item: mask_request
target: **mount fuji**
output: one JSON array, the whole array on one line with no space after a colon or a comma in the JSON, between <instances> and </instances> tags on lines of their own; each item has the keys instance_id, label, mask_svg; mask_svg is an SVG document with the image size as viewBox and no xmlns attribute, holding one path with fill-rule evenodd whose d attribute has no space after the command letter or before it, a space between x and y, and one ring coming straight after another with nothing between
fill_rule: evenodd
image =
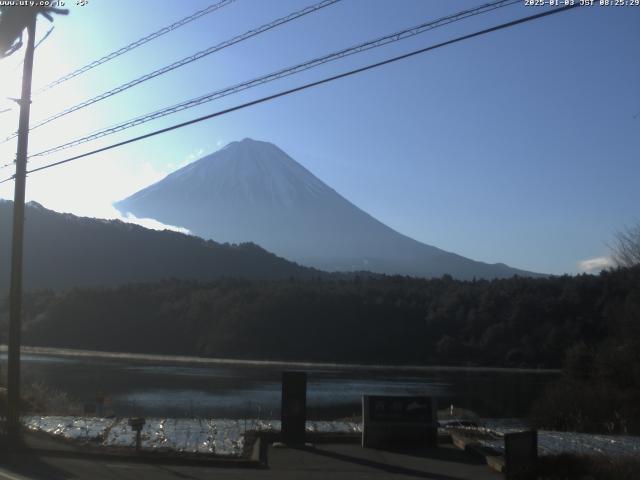
<instances>
[{"instance_id":1,"label":"mount fuji","mask_svg":"<svg viewBox=\"0 0 640 480\"><path fill-rule=\"evenodd\" d=\"M350 271L365 270L380 273L435 277L447 274L459 279L510 277L514 275L533 276L538 274L512 268L502 263L490 264L472 260L417 241L392 229L357 207L324 183L274 144L250 139L230 143L220 150L174 172L158 182L113 205L122 213L130 213L139 218L152 218L164 223L184 227L196 235L219 242L239 243L251 241L278 255L302 264L330 271Z\"/></svg>"}]
</instances>

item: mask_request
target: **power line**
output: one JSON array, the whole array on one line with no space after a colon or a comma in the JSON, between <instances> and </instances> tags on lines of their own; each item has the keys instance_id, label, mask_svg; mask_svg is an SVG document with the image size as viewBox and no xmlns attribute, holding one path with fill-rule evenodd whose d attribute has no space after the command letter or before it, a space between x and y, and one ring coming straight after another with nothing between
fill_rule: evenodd
<instances>
[{"instance_id":1,"label":"power line","mask_svg":"<svg viewBox=\"0 0 640 480\"><path fill-rule=\"evenodd\" d=\"M129 44L73 71L44 86L34 93L39 94L80 75L94 68L153 40L177 29L199 18L215 11L234 2L236 0L221 0L178 21Z\"/></svg>"},{"instance_id":2,"label":"power line","mask_svg":"<svg viewBox=\"0 0 640 480\"><path fill-rule=\"evenodd\" d=\"M10 167L15 165L15 160L11 161L4 164L0 165L0 169L2 169Z\"/></svg>"},{"instance_id":3,"label":"power line","mask_svg":"<svg viewBox=\"0 0 640 480\"><path fill-rule=\"evenodd\" d=\"M30 131L69 114L115 95L144 82L196 61L214 53L287 23L331 5L342 0L323 0L318 3L314 4L268 23L186 57L152 72L144 75L73 106L36 123L30 127ZM3 143L13 138L18 134L15 133L5 138L2 143Z\"/></svg>"},{"instance_id":4,"label":"power line","mask_svg":"<svg viewBox=\"0 0 640 480\"><path fill-rule=\"evenodd\" d=\"M520 2L520 0L499 0L431 21L335 52L247 81L159 110L131 119L127 121L55 147L31 155L31 157L42 156L66 149L104 137L180 111L195 107L266 83L299 73L326 63L368 50L399 41L460 20Z\"/></svg>"},{"instance_id":5,"label":"power line","mask_svg":"<svg viewBox=\"0 0 640 480\"><path fill-rule=\"evenodd\" d=\"M213 113L129 139L88 152L32 169L26 173L32 173L48 169L99 153L155 136L174 130L210 119L259 104L340 79L370 70L459 42L504 29L576 8L580 4L574 4L550 10L508 22L433 45L362 67L283 91ZM10 177L0 181L1 184L11 180L15 177Z\"/></svg>"},{"instance_id":6,"label":"power line","mask_svg":"<svg viewBox=\"0 0 640 480\"><path fill-rule=\"evenodd\" d=\"M40 40L36 43L34 47L34 51L50 36L54 29L54 26L51 27ZM11 106L10 108L2 109L0 110L0 114L12 111L15 109ZM22 61L19 61L12 70L16 70L20 67L22 67ZM4 168L4 166L0 166L0 169ZM17 137L17 131L15 135ZM5 143L4 141L0 143ZM9 164L13 165L14 163ZM10 138L14 138L13 136Z\"/></svg>"},{"instance_id":7,"label":"power line","mask_svg":"<svg viewBox=\"0 0 640 480\"><path fill-rule=\"evenodd\" d=\"M34 50L38 48L51 34L53 31L55 27L53 26L51 26L51 27L45 34L35 45Z\"/></svg>"}]
</instances>

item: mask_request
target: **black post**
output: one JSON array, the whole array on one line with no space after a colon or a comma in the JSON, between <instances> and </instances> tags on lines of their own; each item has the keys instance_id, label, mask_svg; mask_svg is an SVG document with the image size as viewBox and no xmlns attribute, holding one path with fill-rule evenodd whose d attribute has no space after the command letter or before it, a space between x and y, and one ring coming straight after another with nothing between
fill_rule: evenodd
<instances>
[{"instance_id":1,"label":"black post","mask_svg":"<svg viewBox=\"0 0 640 480\"><path fill-rule=\"evenodd\" d=\"M20 108L14 196L10 296L10 308L8 354L8 398L7 425L8 433L11 437L15 437L19 434L20 420L20 344L21 322L23 244L26 173L31 95L31 88L35 42L36 16L35 12L27 27L28 33L28 41L24 59L22 85L22 94L19 102Z\"/></svg>"},{"instance_id":2,"label":"black post","mask_svg":"<svg viewBox=\"0 0 640 480\"><path fill-rule=\"evenodd\" d=\"M287 445L294 446L305 446L306 412L307 373L303 372L283 372L282 381L281 420L281 430L282 442Z\"/></svg>"},{"instance_id":3,"label":"black post","mask_svg":"<svg viewBox=\"0 0 640 480\"><path fill-rule=\"evenodd\" d=\"M132 430L136 432L136 451L140 452L141 446L141 431L147 421L142 417L129 418L128 423Z\"/></svg>"}]
</instances>

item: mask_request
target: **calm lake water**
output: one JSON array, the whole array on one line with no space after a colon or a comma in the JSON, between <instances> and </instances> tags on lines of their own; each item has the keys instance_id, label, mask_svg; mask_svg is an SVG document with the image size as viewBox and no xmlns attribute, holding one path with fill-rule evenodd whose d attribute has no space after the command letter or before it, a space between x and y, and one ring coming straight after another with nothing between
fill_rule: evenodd
<instances>
[{"instance_id":1,"label":"calm lake water","mask_svg":"<svg viewBox=\"0 0 640 480\"><path fill-rule=\"evenodd\" d=\"M158 364L132 359L74 358L45 355L22 354L23 382L41 382L70 394L83 403L95 402L97 392L102 391L110 400L113 412L118 416L136 415L178 417L279 418L282 367L235 365L186 365L182 363L171 364L166 360ZM533 400L541 394L547 384L557 378L557 374L550 373L500 372L469 369L465 371L433 370L415 373L380 371L310 369L304 368L309 372L308 399L308 411L310 419L332 419L359 414L361 394L422 394L438 397L439 409L453 404L457 407L470 409L485 417L518 417L526 415ZM6 371L6 353L0 357L3 375Z\"/></svg>"}]
</instances>

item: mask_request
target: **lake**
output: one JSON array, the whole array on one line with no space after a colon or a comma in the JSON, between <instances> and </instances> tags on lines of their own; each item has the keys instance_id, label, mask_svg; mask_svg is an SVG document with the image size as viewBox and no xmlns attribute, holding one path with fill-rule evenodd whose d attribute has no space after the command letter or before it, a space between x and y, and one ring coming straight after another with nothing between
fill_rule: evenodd
<instances>
[{"instance_id":1,"label":"lake","mask_svg":"<svg viewBox=\"0 0 640 480\"><path fill-rule=\"evenodd\" d=\"M280 379L283 370L304 370L309 372L308 399L309 419L334 419L359 414L361 394L407 394L436 396L440 409L451 405L472 410L484 417L521 417L526 415L533 400L541 394L548 383L559 377L555 372L519 371L474 368L462 369L389 369L345 366L328 368L324 366L275 364L267 365L251 365L244 362L196 363L165 357L159 360L142 356L125 356L114 358L85 355L80 357L33 353L22 353L23 383L41 382L69 394L83 403L94 403L97 392L103 392L110 400L114 413L119 416L139 415L164 417L278 418L281 389ZM3 376L6 372L6 352L0 358Z\"/></svg>"}]
</instances>

